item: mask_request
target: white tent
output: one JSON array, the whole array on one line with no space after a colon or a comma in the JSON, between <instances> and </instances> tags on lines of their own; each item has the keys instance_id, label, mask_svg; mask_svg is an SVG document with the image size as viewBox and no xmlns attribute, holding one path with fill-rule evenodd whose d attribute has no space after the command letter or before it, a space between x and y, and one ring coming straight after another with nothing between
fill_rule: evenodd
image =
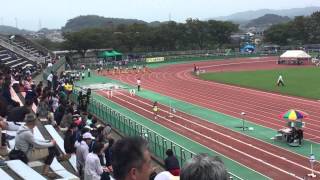
<instances>
[{"instance_id":1,"label":"white tent","mask_svg":"<svg viewBox=\"0 0 320 180\"><path fill-rule=\"evenodd\" d=\"M295 64L299 65L303 64L308 63L308 60L311 60L311 56L304 51L302 50L288 50L280 56L277 62L277 64Z\"/></svg>"},{"instance_id":2,"label":"white tent","mask_svg":"<svg viewBox=\"0 0 320 180\"><path fill-rule=\"evenodd\" d=\"M296 59L298 58L307 59L312 57L304 51L302 50L288 50L279 57L281 58Z\"/></svg>"}]
</instances>

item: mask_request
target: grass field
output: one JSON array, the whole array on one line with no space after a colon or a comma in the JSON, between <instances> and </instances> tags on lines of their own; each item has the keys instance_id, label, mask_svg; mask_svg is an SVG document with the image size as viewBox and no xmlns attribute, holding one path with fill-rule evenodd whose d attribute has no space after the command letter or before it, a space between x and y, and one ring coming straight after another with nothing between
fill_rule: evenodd
<instances>
[{"instance_id":1,"label":"grass field","mask_svg":"<svg viewBox=\"0 0 320 180\"><path fill-rule=\"evenodd\" d=\"M235 72L209 73L201 74L200 77L201 79L219 82L223 83L252 88L256 89L284 94L294 96L298 96L307 98L312 99L320 99L320 68L314 67L300 67L298 68L270 70L249 71ZM282 74L284 80L285 86L281 87L276 86L276 82L280 74Z\"/></svg>"}]
</instances>

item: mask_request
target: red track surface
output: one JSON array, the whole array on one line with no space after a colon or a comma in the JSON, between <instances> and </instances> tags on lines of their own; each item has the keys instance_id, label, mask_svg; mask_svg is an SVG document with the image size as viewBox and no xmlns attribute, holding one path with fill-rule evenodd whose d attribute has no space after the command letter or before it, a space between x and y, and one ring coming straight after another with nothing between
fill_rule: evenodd
<instances>
[{"instance_id":1,"label":"red track surface","mask_svg":"<svg viewBox=\"0 0 320 180\"><path fill-rule=\"evenodd\" d=\"M264 126L276 129L283 127L284 121L277 118L279 114L291 108L297 108L305 111L310 114L305 131L305 137L320 142L319 133L320 129L319 119L320 111L318 102L268 93L216 83L199 80L191 75L192 68L192 64L182 64L156 69L153 73L149 74L132 76L132 75L113 76L130 84L135 84L137 76L141 77L142 81L142 87L163 94L227 114L240 118L240 112L247 112L246 119ZM168 121L157 121L165 126L174 130L197 141L262 173L272 178L279 179L289 179L284 177L290 176L287 172L293 173L301 177L308 173L308 159L265 143L239 134L235 135L231 131L204 121L189 117L183 113L183 118L195 120L196 124L186 124L183 119L178 119L175 123ZM285 67L275 65L274 59L268 58L257 60L248 60L240 59L224 61L206 62L197 63L201 68L210 71L220 71L260 69L267 69L280 68ZM152 119L152 115L136 106L127 103L136 101L124 96L113 98L113 100L147 117ZM231 135L223 138L219 132ZM148 109L145 104L137 103L142 107ZM240 156L241 152L245 152L249 155ZM226 146L219 144L219 142L224 142ZM232 150L229 146L236 148L237 150ZM183 124L187 126L187 129L183 128ZM236 139L230 139L230 137L238 137ZM187 131L190 127L193 131ZM200 131L203 137L199 137ZM182 123L182 127L177 125ZM129 102L122 101L124 99ZM302 168L297 164L301 164Z\"/></svg>"},{"instance_id":2,"label":"red track surface","mask_svg":"<svg viewBox=\"0 0 320 180\"><path fill-rule=\"evenodd\" d=\"M209 148L241 163L273 179L298 179L310 172L308 159L302 156L289 152L285 150L244 135L232 131L223 127L216 125L204 120L182 112L177 112L174 118L169 118L169 107L159 105L160 112L157 119L154 119L154 115L152 111L152 102L148 100L138 97L132 97L125 93L117 93L117 95L109 99L139 114L189 138L200 143ZM106 97L106 92L100 91L98 93Z\"/></svg>"}]
</instances>

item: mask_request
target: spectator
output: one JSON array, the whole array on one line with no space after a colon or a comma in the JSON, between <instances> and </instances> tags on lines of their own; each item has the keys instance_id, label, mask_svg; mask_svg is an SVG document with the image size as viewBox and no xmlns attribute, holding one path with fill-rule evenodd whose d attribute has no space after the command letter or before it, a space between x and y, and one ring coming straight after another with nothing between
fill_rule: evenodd
<instances>
[{"instance_id":1,"label":"spectator","mask_svg":"<svg viewBox=\"0 0 320 180\"><path fill-rule=\"evenodd\" d=\"M58 77L56 73L53 73L52 81L53 91L56 91L58 86Z\"/></svg>"},{"instance_id":2,"label":"spectator","mask_svg":"<svg viewBox=\"0 0 320 180\"><path fill-rule=\"evenodd\" d=\"M88 70L88 77L91 77L91 71L89 67Z\"/></svg>"},{"instance_id":3,"label":"spectator","mask_svg":"<svg viewBox=\"0 0 320 180\"><path fill-rule=\"evenodd\" d=\"M151 162L151 157L147 141L140 137L126 137L116 142L112 150L113 154L112 155L112 162L113 172L115 179L120 180L149 180L149 177L152 171Z\"/></svg>"},{"instance_id":4,"label":"spectator","mask_svg":"<svg viewBox=\"0 0 320 180\"><path fill-rule=\"evenodd\" d=\"M222 161L217 157L211 157L206 154L200 154L195 156L189 160L185 163L181 170L180 176L180 180L228 180L229 176L227 171Z\"/></svg>"},{"instance_id":5,"label":"spectator","mask_svg":"<svg viewBox=\"0 0 320 180\"><path fill-rule=\"evenodd\" d=\"M99 143L95 143L94 148L93 146L93 151L90 153L88 155L85 162L84 179L85 180L100 180L101 178L101 176L104 172L107 173L107 169L105 169L101 166L100 161L98 155L101 155L103 150L103 144ZM110 177L108 176L102 176L105 177Z\"/></svg>"},{"instance_id":6,"label":"spectator","mask_svg":"<svg viewBox=\"0 0 320 180\"><path fill-rule=\"evenodd\" d=\"M109 138L108 142L108 146L105 150L105 152L104 150L105 156L106 164L105 164L107 168L108 168L110 172L113 172L112 163L111 165L112 159L112 147L114 143L114 139L113 138Z\"/></svg>"},{"instance_id":7,"label":"spectator","mask_svg":"<svg viewBox=\"0 0 320 180\"><path fill-rule=\"evenodd\" d=\"M51 68L53 65L51 61L50 60L47 66L49 68Z\"/></svg>"},{"instance_id":8,"label":"spectator","mask_svg":"<svg viewBox=\"0 0 320 180\"><path fill-rule=\"evenodd\" d=\"M181 175L180 174L180 168L178 160L174 155L172 150L170 149L169 148L166 152L167 158L165 160L165 167L166 171L169 171L172 175L177 176Z\"/></svg>"},{"instance_id":9,"label":"spectator","mask_svg":"<svg viewBox=\"0 0 320 180\"><path fill-rule=\"evenodd\" d=\"M59 105L59 100L56 94L52 92L51 93L50 100L49 101L51 106L50 110L51 108L52 112L55 112Z\"/></svg>"},{"instance_id":10,"label":"spectator","mask_svg":"<svg viewBox=\"0 0 320 180\"><path fill-rule=\"evenodd\" d=\"M56 122L59 127L60 125L60 124L64 115L65 111L65 105L64 103L60 103L60 104L54 113L54 119Z\"/></svg>"},{"instance_id":11,"label":"spectator","mask_svg":"<svg viewBox=\"0 0 320 180\"><path fill-rule=\"evenodd\" d=\"M1 142L0 147L0 155L3 156L7 155L8 153L7 144L6 144L8 136L6 135L5 130L16 131L18 130L20 126L15 124L12 122L8 122L3 118L0 116L0 138Z\"/></svg>"},{"instance_id":12,"label":"spectator","mask_svg":"<svg viewBox=\"0 0 320 180\"><path fill-rule=\"evenodd\" d=\"M49 110L50 112L49 101L47 96L47 92L44 92L40 99L40 101L37 108L37 113L38 117L43 118L48 118Z\"/></svg>"},{"instance_id":13,"label":"spectator","mask_svg":"<svg viewBox=\"0 0 320 180\"><path fill-rule=\"evenodd\" d=\"M48 75L47 80L47 85L50 91L52 87L53 75L53 71L50 71L52 72Z\"/></svg>"},{"instance_id":14,"label":"spectator","mask_svg":"<svg viewBox=\"0 0 320 180\"><path fill-rule=\"evenodd\" d=\"M36 88L37 98L41 97L42 93L43 84L42 81L40 81Z\"/></svg>"},{"instance_id":15,"label":"spectator","mask_svg":"<svg viewBox=\"0 0 320 180\"><path fill-rule=\"evenodd\" d=\"M58 157L58 161L66 160L65 156L61 155L56 146L56 142L55 140L47 141L36 140L34 137L33 133L33 129L36 125L36 119L34 115L30 114L28 114L25 118L25 122L26 124L20 127L17 133L15 140L15 149L20 150L25 153L28 159L28 160L35 161L33 160L38 160L40 154L48 154L45 158L43 170L43 175L48 176L52 175L49 171L49 167L53 161L54 157Z\"/></svg>"},{"instance_id":16,"label":"spectator","mask_svg":"<svg viewBox=\"0 0 320 180\"><path fill-rule=\"evenodd\" d=\"M8 114L7 121L14 122L14 123L19 122L23 122L25 118L25 115L30 113L32 110L32 101L31 101L27 99L26 101L25 99L25 105L20 107L15 107L10 110Z\"/></svg>"},{"instance_id":17,"label":"spectator","mask_svg":"<svg viewBox=\"0 0 320 180\"><path fill-rule=\"evenodd\" d=\"M85 163L87 156L89 153L89 146L94 138L91 134L90 132L87 132L82 135L82 141L80 143L78 142L75 143L76 153L76 157L77 167L79 174L80 177L84 177L83 176L84 171L83 173L85 167Z\"/></svg>"},{"instance_id":18,"label":"spectator","mask_svg":"<svg viewBox=\"0 0 320 180\"><path fill-rule=\"evenodd\" d=\"M31 86L31 89L28 89L26 92L25 100L27 101L27 100L31 101L31 102L36 104L37 106L38 104L38 102L36 90L36 87L33 83Z\"/></svg>"},{"instance_id":19,"label":"spectator","mask_svg":"<svg viewBox=\"0 0 320 180\"><path fill-rule=\"evenodd\" d=\"M93 119L92 115L90 113L87 117L86 124L87 126L91 126Z\"/></svg>"},{"instance_id":20,"label":"spectator","mask_svg":"<svg viewBox=\"0 0 320 180\"><path fill-rule=\"evenodd\" d=\"M64 147L66 154L70 155L76 152L76 149L74 145L75 145L76 139L77 126L73 123L68 127L68 129L65 134L64 139Z\"/></svg>"},{"instance_id":21,"label":"spectator","mask_svg":"<svg viewBox=\"0 0 320 180\"><path fill-rule=\"evenodd\" d=\"M164 171L160 173L155 176L154 180L179 180L179 177L177 176L173 176L170 172L166 171Z\"/></svg>"},{"instance_id":22,"label":"spectator","mask_svg":"<svg viewBox=\"0 0 320 180\"><path fill-rule=\"evenodd\" d=\"M67 107L66 114L64 115L60 124L60 127L65 128L69 127L73 122L73 109L71 107Z\"/></svg>"},{"instance_id":23,"label":"spectator","mask_svg":"<svg viewBox=\"0 0 320 180\"><path fill-rule=\"evenodd\" d=\"M11 80L11 76L6 76L4 82L3 82L1 91L1 95L4 99L7 102L5 103L14 107L17 106L17 102L13 100L11 94L10 90Z\"/></svg>"}]
</instances>

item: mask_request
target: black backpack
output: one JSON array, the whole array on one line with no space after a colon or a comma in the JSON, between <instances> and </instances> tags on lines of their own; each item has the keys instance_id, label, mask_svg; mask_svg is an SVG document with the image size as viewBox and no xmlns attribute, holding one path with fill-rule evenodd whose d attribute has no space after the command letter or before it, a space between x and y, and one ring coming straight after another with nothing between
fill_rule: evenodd
<instances>
[{"instance_id":1,"label":"black backpack","mask_svg":"<svg viewBox=\"0 0 320 180\"><path fill-rule=\"evenodd\" d=\"M16 150L15 148L9 152L9 159L12 160L20 160L26 164L28 164L28 159L26 155L23 151L19 150Z\"/></svg>"}]
</instances>

